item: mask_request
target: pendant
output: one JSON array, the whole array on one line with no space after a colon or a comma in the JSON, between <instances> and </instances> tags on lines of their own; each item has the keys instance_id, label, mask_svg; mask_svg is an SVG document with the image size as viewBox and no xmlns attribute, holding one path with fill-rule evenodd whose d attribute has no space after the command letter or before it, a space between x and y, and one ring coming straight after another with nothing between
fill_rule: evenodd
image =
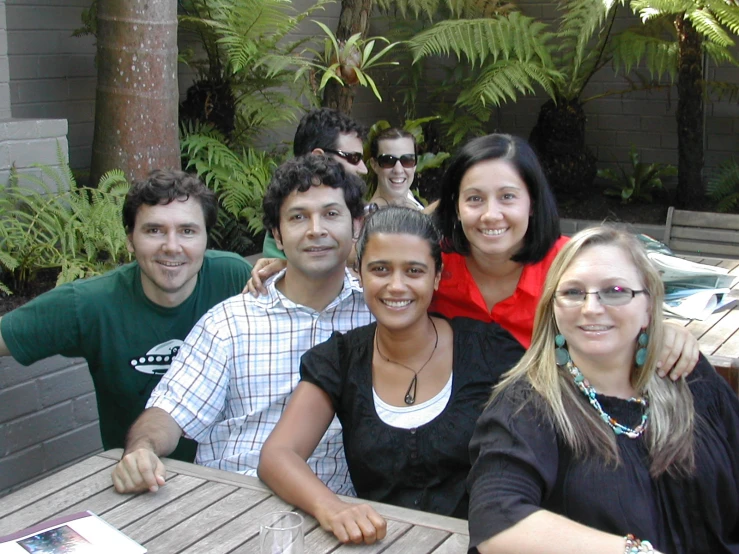
<instances>
[{"instance_id":1,"label":"pendant","mask_svg":"<svg viewBox=\"0 0 739 554\"><path fill-rule=\"evenodd\" d=\"M408 405L414 405L415 401L417 389L417 375L414 376L407 390L404 398L404 402Z\"/></svg>"}]
</instances>

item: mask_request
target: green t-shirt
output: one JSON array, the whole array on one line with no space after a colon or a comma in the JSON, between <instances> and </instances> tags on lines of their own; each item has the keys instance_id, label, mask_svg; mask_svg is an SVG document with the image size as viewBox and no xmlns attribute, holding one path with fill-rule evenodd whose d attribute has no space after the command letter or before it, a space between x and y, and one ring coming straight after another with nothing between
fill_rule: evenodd
<instances>
[{"instance_id":1,"label":"green t-shirt","mask_svg":"<svg viewBox=\"0 0 739 554\"><path fill-rule=\"evenodd\" d=\"M96 391L102 441L105 449L124 447L127 430L144 409L151 392L167 369L186 336L198 320L212 307L230 297L240 293L251 274L251 265L238 255L226 252L206 251L195 289L186 301L174 308L162 307L150 301L143 292L138 264L134 262L115 269L104 275L61 285L2 317L0 331L13 357L21 364L27 365L56 354L86 358ZM183 440L171 457L192 461L195 453L195 442Z\"/></svg>"},{"instance_id":2,"label":"green t-shirt","mask_svg":"<svg viewBox=\"0 0 739 554\"><path fill-rule=\"evenodd\" d=\"M267 258L277 258L286 259L284 252L277 247L276 242L271 232L267 231L264 238L263 247L262 257Z\"/></svg>"}]
</instances>

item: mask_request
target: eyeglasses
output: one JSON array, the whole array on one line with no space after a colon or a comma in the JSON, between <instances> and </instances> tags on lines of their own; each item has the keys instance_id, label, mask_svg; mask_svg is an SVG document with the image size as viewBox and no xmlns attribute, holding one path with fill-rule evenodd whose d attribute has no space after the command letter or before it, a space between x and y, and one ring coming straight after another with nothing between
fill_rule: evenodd
<instances>
[{"instance_id":1,"label":"eyeglasses","mask_svg":"<svg viewBox=\"0 0 739 554\"><path fill-rule=\"evenodd\" d=\"M386 169L393 168L399 160L403 168L411 168L416 166L417 160L416 154L405 154L398 157L388 154L380 154L376 159L379 167Z\"/></svg>"},{"instance_id":2,"label":"eyeglasses","mask_svg":"<svg viewBox=\"0 0 739 554\"><path fill-rule=\"evenodd\" d=\"M555 299L561 307L577 307L584 304L587 296L592 294L596 295L603 306L620 306L628 304L637 294L650 294L645 290L633 290L629 288L617 286L611 286L597 291L589 292L579 289L571 288L555 292Z\"/></svg>"},{"instance_id":3,"label":"eyeglasses","mask_svg":"<svg viewBox=\"0 0 739 554\"><path fill-rule=\"evenodd\" d=\"M323 148L324 152L334 154L345 160L352 165L358 165L363 159L363 154L360 152L347 152L340 150L336 150Z\"/></svg>"}]
</instances>

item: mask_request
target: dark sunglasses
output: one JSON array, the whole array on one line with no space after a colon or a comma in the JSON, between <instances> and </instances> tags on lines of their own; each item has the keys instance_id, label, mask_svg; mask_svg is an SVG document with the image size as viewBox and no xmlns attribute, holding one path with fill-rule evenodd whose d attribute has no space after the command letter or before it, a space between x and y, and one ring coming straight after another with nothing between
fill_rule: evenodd
<instances>
[{"instance_id":1,"label":"dark sunglasses","mask_svg":"<svg viewBox=\"0 0 739 554\"><path fill-rule=\"evenodd\" d=\"M416 166L417 160L416 154L405 154L398 157L388 154L382 154L377 156L376 160L380 168L388 169L394 167L399 160L403 168L411 168Z\"/></svg>"},{"instance_id":2,"label":"dark sunglasses","mask_svg":"<svg viewBox=\"0 0 739 554\"><path fill-rule=\"evenodd\" d=\"M333 154L345 160L352 165L358 165L363 159L363 154L360 152L347 152L340 150L327 149L323 149L325 152Z\"/></svg>"}]
</instances>

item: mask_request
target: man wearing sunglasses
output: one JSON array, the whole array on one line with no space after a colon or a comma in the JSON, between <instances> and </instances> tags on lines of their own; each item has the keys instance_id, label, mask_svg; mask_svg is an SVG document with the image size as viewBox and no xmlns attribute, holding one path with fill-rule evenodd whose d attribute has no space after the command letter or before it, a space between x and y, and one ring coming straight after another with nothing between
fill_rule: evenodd
<instances>
[{"instance_id":1,"label":"man wearing sunglasses","mask_svg":"<svg viewBox=\"0 0 739 554\"><path fill-rule=\"evenodd\" d=\"M293 152L295 157L305 155L310 153L319 154L325 153L330 155L340 163L348 173L359 175L365 175L368 171L363 159L363 142L366 137L367 129L339 111L329 108L322 108L312 110L304 115L300 121L294 137ZM277 246L272 234L268 231L265 237L263 245L263 258L285 258L284 253Z\"/></svg>"}]
</instances>

